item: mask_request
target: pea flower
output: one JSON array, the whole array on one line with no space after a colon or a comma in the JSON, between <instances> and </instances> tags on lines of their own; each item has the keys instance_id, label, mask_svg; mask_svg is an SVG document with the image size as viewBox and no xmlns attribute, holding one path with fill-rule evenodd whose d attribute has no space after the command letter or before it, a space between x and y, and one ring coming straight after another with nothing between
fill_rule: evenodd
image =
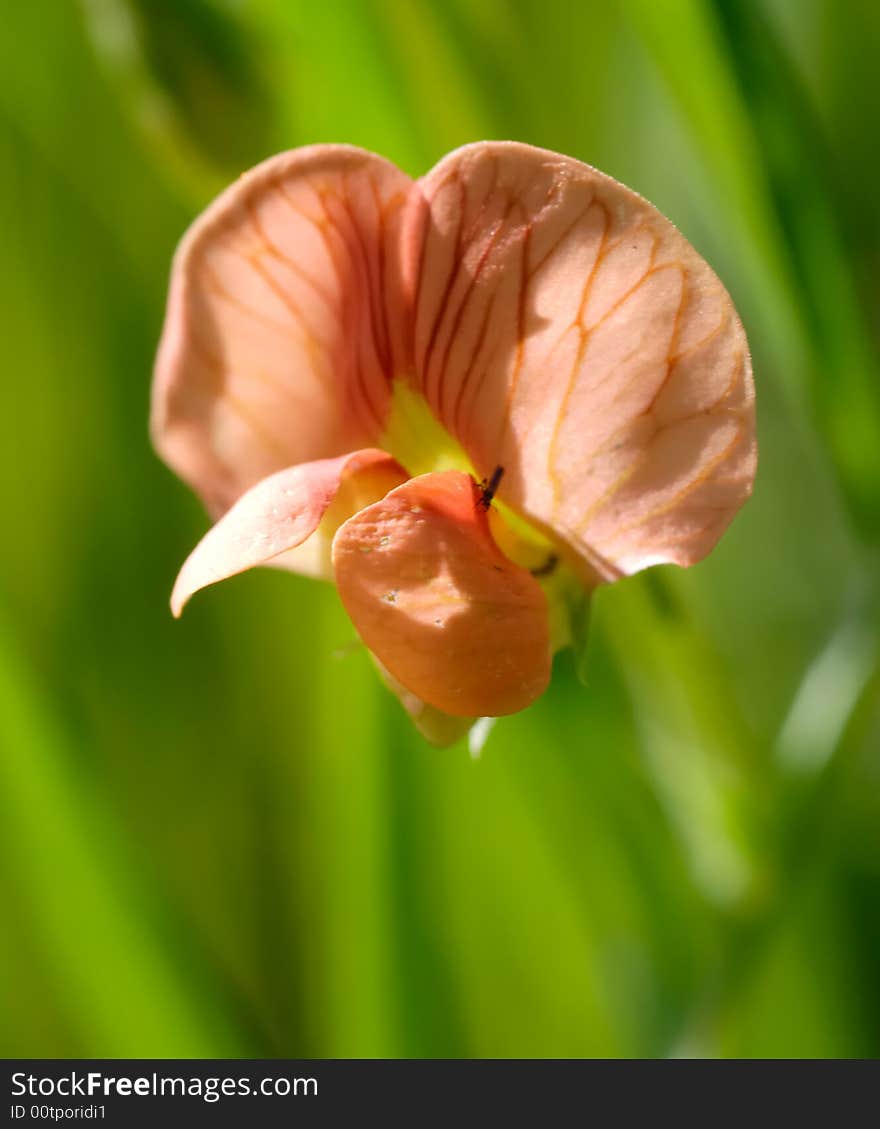
<instances>
[{"instance_id":1,"label":"pea flower","mask_svg":"<svg viewBox=\"0 0 880 1129\"><path fill-rule=\"evenodd\" d=\"M746 338L735 309L716 275L667 219L633 191L577 160L515 142L465 145L416 182L381 157L347 145L316 145L273 157L240 178L193 224L176 253L153 390L152 431L160 456L199 494L216 522L183 565L171 598L176 616L196 590L260 564L334 580L343 604L384 676L427 737L443 745L462 733L476 718L517 712L539 697L549 682L552 653L571 639L566 613L574 595L664 561L687 567L707 555L751 490L756 460L752 377Z\"/></svg>"}]
</instances>

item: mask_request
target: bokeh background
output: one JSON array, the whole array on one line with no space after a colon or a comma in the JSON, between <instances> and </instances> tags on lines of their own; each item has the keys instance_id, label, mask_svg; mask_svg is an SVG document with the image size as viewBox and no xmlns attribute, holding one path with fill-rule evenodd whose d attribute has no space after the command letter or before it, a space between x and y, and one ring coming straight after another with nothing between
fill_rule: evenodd
<instances>
[{"instance_id":1,"label":"bokeh background","mask_svg":"<svg viewBox=\"0 0 880 1129\"><path fill-rule=\"evenodd\" d=\"M874 1056L880 1054L880 365L880 155L880 7L869 0L252 0L46 0L5 6L0 44L0 324L2 335L0 630L0 1054L19 1056ZM487 137L517 138L586 159L640 190L676 222L728 284L749 331L758 383L762 459L757 492L710 560L687 572L666 567L603 590L596 599L585 686L562 654L550 693L526 713L498 723L479 758L426 746L381 687L331 588L270 570L249 574L205 595L175 624L166 603L177 566L207 526L196 500L153 456L146 437L148 391L172 251L187 223L237 173L275 151L313 141L348 141L379 151L416 176L458 144Z\"/></svg>"}]
</instances>

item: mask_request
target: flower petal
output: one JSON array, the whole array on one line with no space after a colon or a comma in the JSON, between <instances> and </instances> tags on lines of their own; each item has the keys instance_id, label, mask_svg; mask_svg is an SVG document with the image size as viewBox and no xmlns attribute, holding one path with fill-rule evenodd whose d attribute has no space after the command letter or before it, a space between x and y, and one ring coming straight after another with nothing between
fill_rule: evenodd
<instances>
[{"instance_id":1,"label":"flower petal","mask_svg":"<svg viewBox=\"0 0 880 1129\"><path fill-rule=\"evenodd\" d=\"M503 465L500 499L571 548L604 580L666 560L687 566L706 555L751 490L756 461L752 378L746 338L732 303L715 274L666 218L637 194L594 169L569 158L516 143L482 143L464 147L445 158L420 183L424 201L411 206L405 227L405 274L414 302L416 379L437 416L465 448L481 476Z\"/></svg>"},{"instance_id":2,"label":"flower petal","mask_svg":"<svg viewBox=\"0 0 880 1129\"><path fill-rule=\"evenodd\" d=\"M176 254L153 388L152 429L155 445L165 461L199 493L216 516L252 485L278 469L376 444L385 422L393 373L405 365L404 327L397 264L400 216L413 181L384 159L351 146L321 145L279 155L253 169L222 194L188 231Z\"/></svg>"},{"instance_id":3,"label":"flower petal","mask_svg":"<svg viewBox=\"0 0 880 1129\"><path fill-rule=\"evenodd\" d=\"M422 475L391 491L385 498L355 515L341 526L333 542L333 560L340 597L366 645L396 680L423 702L455 717L497 716L519 711L540 695L547 686L550 673L548 613L545 595L535 578L501 554L492 537L480 493L471 477L457 470Z\"/></svg>"},{"instance_id":4,"label":"flower petal","mask_svg":"<svg viewBox=\"0 0 880 1129\"><path fill-rule=\"evenodd\" d=\"M312 568L298 568L293 551L311 536L338 503L343 503L328 536L354 511L380 498L407 478L406 472L390 456L379 450L367 449L332 459L320 460L287 468L252 486L208 532L186 560L176 580L171 599L172 612L178 617L191 596L202 588L258 565L279 563L296 571L316 571Z\"/></svg>"}]
</instances>

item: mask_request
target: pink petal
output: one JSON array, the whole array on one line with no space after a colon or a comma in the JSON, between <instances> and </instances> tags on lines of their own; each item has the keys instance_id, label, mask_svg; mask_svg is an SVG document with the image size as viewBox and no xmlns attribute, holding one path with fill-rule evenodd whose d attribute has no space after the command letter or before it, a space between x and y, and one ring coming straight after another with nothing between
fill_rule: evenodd
<instances>
[{"instance_id":1,"label":"pink petal","mask_svg":"<svg viewBox=\"0 0 880 1129\"><path fill-rule=\"evenodd\" d=\"M502 465L501 499L574 550L599 577L608 579L666 560L689 566L708 552L751 491L756 462L752 377L746 337L731 301L714 273L666 218L638 195L589 166L556 154L515 143L481 143L451 153L420 182L425 201L410 208L405 231L406 277L414 299L416 378L435 413L464 446L481 476Z\"/></svg>"},{"instance_id":2,"label":"pink petal","mask_svg":"<svg viewBox=\"0 0 880 1129\"><path fill-rule=\"evenodd\" d=\"M175 256L165 325L157 361L153 394L152 429L156 447L166 462L200 494L215 515L221 513L250 486L279 469L376 444L386 422L392 374L406 366L397 261L399 219L412 182L405 174L381 158L350 146L330 145L304 148L269 159L226 190L189 230Z\"/></svg>"},{"instance_id":3,"label":"pink petal","mask_svg":"<svg viewBox=\"0 0 880 1129\"><path fill-rule=\"evenodd\" d=\"M340 521L365 505L375 501L407 478L406 472L383 451L367 449L333 459L321 460L284 469L261 481L242 496L208 532L186 560L177 578L171 598L172 612L178 617L190 597L198 590L258 565L282 562L289 567L296 567L288 554L315 532L334 500L342 493L347 494L347 505Z\"/></svg>"},{"instance_id":4,"label":"pink petal","mask_svg":"<svg viewBox=\"0 0 880 1129\"><path fill-rule=\"evenodd\" d=\"M523 709L546 689L550 673L549 625L546 598L537 580L502 554L492 538L479 491L471 477L458 471L445 471L413 478L342 525L333 542L333 560L340 597L364 642L394 679L424 703L455 717L499 716Z\"/></svg>"}]
</instances>

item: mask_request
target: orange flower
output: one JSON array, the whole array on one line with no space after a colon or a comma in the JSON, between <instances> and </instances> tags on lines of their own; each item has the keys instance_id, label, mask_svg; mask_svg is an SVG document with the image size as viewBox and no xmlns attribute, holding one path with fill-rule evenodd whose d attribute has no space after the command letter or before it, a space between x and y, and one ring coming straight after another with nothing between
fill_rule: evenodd
<instances>
[{"instance_id":1,"label":"orange flower","mask_svg":"<svg viewBox=\"0 0 880 1129\"><path fill-rule=\"evenodd\" d=\"M752 379L746 338L732 303L716 276L668 220L634 192L574 159L515 143L478 143L451 153L418 182L378 156L348 146L314 146L271 158L231 186L190 229L177 252L154 384L152 430L159 453L202 497L217 521L184 564L171 597L175 615L196 590L256 565L269 564L334 580L354 625L422 731L442 744L479 717L508 714L528 705L547 688L552 650L568 641L561 607L575 582L583 591L662 561L687 566L707 555L751 490L756 460Z\"/></svg>"}]
</instances>

